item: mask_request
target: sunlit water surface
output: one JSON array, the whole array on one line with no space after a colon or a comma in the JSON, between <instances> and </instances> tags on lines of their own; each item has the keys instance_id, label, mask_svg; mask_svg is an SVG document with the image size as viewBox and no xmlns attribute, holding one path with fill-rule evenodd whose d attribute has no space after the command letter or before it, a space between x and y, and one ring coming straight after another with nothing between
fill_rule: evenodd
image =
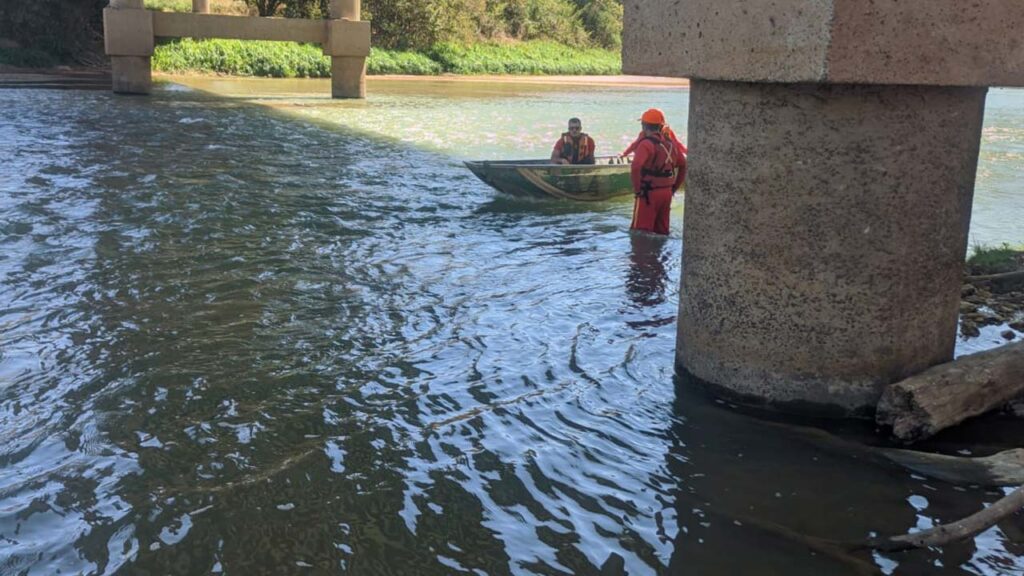
<instances>
[{"instance_id":1,"label":"sunlit water surface","mask_svg":"<svg viewBox=\"0 0 1024 576\"><path fill-rule=\"evenodd\" d=\"M192 81L219 96L167 84L150 98L122 98L103 93L0 91L0 414L0 574L595 574L615 553L629 574L1024 574L1024 528L1017 518L964 545L902 554L829 556L770 527L843 542L923 528L974 512L1003 492L952 486L822 445L709 401L672 376L683 210L677 205L668 242L628 236L629 201L589 206L511 200L494 193L461 167L462 158L545 157L568 116L579 115L604 154L620 151L635 135L637 117L646 106L662 106L682 135L688 96L684 89L373 82L366 102L333 102L323 96L327 83ZM991 92L972 231L974 242L1024 242L1024 96L1017 90Z\"/></svg>"}]
</instances>

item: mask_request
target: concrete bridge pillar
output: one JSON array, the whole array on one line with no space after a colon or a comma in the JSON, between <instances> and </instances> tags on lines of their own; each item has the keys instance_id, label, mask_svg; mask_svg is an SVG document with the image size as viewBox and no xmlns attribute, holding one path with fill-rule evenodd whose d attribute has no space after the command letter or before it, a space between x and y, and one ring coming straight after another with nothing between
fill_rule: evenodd
<instances>
[{"instance_id":1,"label":"concrete bridge pillar","mask_svg":"<svg viewBox=\"0 0 1024 576\"><path fill-rule=\"evenodd\" d=\"M103 12L105 35L105 51L111 58L111 65L113 92L123 94L149 94L152 88L151 59L154 47L153 24L151 12L144 10L143 0L111 0L108 7Z\"/></svg>"},{"instance_id":2,"label":"concrete bridge pillar","mask_svg":"<svg viewBox=\"0 0 1024 576\"><path fill-rule=\"evenodd\" d=\"M677 368L729 395L800 411L836 410L846 414L871 411L885 385L953 358L959 299L987 86L1024 84L1024 46L1011 39L1024 24L1024 3L1000 0L969 6L955 0L820 0L778 0L768 3L710 0L651 0L627 4L623 67L627 73L691 77L689 117L690 170L686 189L682 281L677 348Z\"/></svg>"},{"instance_id":3,"label":"concrete bridge pillar","mask_svg":"<svg viewBox=\"0 0 1024 576\"><path fill-rule=\"evenodd\" d=\"M327 42L324 47L324 53L331 56L332 98L366 98L366 59L369 55L370 37L370 29L367 22L360 22L361 12L361 0L331 0L329 7L330 17Z\"/></svg>"}]
</instances>

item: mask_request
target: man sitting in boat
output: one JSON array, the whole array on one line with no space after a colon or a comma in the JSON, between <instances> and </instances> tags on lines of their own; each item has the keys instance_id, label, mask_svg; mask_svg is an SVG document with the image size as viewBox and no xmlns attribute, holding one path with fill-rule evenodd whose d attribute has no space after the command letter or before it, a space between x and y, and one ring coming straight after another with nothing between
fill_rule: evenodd
<instances>
[{"instance_id":1,"label":"man sitting in boat","mask_svg":"<svg viewBox=\"0 0 1024 576\"><path fill-rule=\"evenodd\" d=\"M580 118L571 118L568 123L568 132L563 133L560 138L555 144L551 157L552 162L558 164L572 164L591 165L595 163L594 153L595 149L595 142L590 136L582 132L582 124Z\"/></svg>"},{"instance_id":2,"label":"man sitting in boat","mask_svg":"<svg viewBox=\"0 0 1024 576\"><path fill-rule=\"evenodd\" d=\"M666 123L664 115L659 109L648 109L642 116L641 120L644 137L636 148L634 159L631 165L631 179L636 196L631 229L663 235L669 235L669 216L673 195L683 184L686 171L686 158L673 140L664 134L663 129Z\"/></svg>"}]
</instances>

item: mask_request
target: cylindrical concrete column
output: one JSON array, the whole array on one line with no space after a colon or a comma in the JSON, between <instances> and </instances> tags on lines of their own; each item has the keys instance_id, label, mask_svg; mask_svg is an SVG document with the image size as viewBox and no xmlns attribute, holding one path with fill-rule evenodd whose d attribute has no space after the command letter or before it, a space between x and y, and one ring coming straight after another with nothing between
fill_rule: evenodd
<instances>
[{"instance_id":1,"label":"cylindrical concrete column","mask_svg":"<svg viewBox=\"0 0 1024 576\"><path fill-rule=\"evenodd\" d=\"M677 362L684 371L723 390L753 401L837 407L846 413L872 410L884 386L952 358L956 334L959 298L984 109L986 88L746 83L694 80L690 91L689 148Z\"/></svg>"},{"instance_id":2,"label":"cylindrical concrete column","mask_svg":"<svg viewBox=\"0 0 1024 576\"><path fill-rule=\"evenodd\" d=\"M111 55L112 92L120 94L150 94L152 85L151 62L150 56L138 55L146 51L127 51L128 55L121 53ZM149 43L150 53L152 43L151 30L147 31L142 29L120 27L115 29L110 29L107 25L105 16L105 34L129 35L133 40L142 39L142 44ZM139 11L138 14L143 14L144 0L110 0L109 7L114 10ZM111 38L105 39L108 49L111 44ZM143 38L147 34L151 35Z\"/></svg>"},{"instance_id":3,"label":"cylindrical concrete column","mask_svg":"<svg viewBox=\"0 0 1024 576\"><path fill-rule=\"evenodd\" d=\"M331 74L332 78L332 97L337 99L358 98L365 98L366 94L365 78L366 74L366 58L361 56L336 55L332 54ZM344 19L355 22L360 20L361 14L361 0L331 0L329 7L330 18L335 20Z\"/></svg>"},{"instance_id":4,"label":"cylindrical concrete column","mask_svg":"<svg viewBox=\"0 0 1024 576\"><path fill-rule=\"evenodd\" d=\"M206 14L210 13L210 0L192 0L193 9L193 13Z\"/></svg>"},{"instance_id":5,"label":"cylindrical concrete column","mask_svg":"<svg viewBox=\"0 0 1024 576\"><path fill-rule=\"evenodd\" d=\"M112 92L119 94L128 94L149 95L152 90L151 58L139 56L111 56Z\"/></svg>"},{"instance_id":6,"label":"cylindrical concrete column","mask_svg":"<svg viewBox=\"0 0 1024 576\"><path fill-rule=\"evenodd\" d=\"M354 21L360 20L361 16L361 0L331 0L329 7L329 11L331 19L346 19Z\"/></svg>"},{"instance_id":7,"label":"cylindrical concrete column","mask_svg":"<svg viewBox=\"0 0 1024 576\"><path fill-rule=\"evenodd\" d=\"M357 98L365 98L366 94L365 78L366 74L366 58L359 57L333 56L331 70L332 80L332 98L338 99Z\"/></svg>"}]
</instances>

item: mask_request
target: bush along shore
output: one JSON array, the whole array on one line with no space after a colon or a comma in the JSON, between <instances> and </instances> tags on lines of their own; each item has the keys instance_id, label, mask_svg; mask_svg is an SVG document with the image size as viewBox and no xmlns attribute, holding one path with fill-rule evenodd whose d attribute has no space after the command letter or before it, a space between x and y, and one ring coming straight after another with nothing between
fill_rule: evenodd
<instances>
[{"instance_id":1,"label":"bush along shore","mask_svg":"<svg viewBox=\"0 0 1024 576\"><path fill-rule=\"evenodd\" d=\"M621 56L618 51L595 48L575 48L548 41L527 41L523 42L490 42L467 45L451 42L441 42L424 51L406 51L372 48L367 63L367 73L373 75L398 74L419 75L457 74L576 75L615 75L621 73ZM152 61L154 70L169 73L196 73L287 78L305 77L316 78L330 76L330 58L323 55L320 45L277 42L181 39L157 45Z\"/></svg>"}]
</instances>

